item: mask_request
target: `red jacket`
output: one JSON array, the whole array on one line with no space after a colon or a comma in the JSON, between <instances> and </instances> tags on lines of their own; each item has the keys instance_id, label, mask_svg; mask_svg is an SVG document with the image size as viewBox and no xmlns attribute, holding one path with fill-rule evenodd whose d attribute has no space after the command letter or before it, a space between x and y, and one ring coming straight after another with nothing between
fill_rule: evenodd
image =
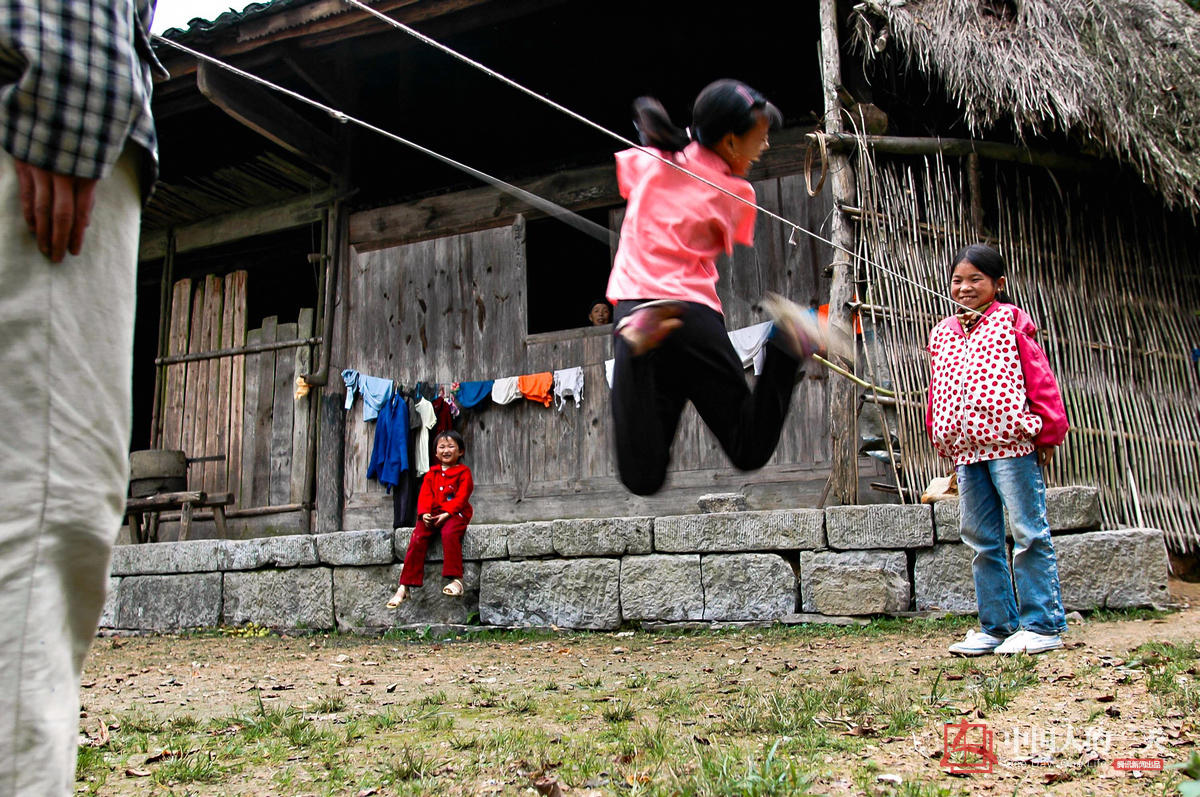
<instances>
[{"instance_id":1,"label":"red jacket","mask_svg":"<svg viewBox=\"0 0 1200 797\"><path fill-rule=\"evenodd\" d=\"M417 515L446 512L452 515L459 514L469 523L473 513L469 498L473 490L473 480L469 468L462 464L456 464L444 470L440 464L435 464L424 476L417 503Z\"/></svg>"}]
</instances>

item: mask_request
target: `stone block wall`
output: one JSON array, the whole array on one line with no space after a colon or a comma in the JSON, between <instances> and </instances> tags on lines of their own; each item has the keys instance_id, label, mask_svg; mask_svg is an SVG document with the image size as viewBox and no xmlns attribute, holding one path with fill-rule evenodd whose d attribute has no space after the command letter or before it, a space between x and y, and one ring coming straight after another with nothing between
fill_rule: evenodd
<instances>
[{"instance_id":1,"label":"stone block wall","mask_svg":"<svg viewBox=\"0 0 1200 797\"><path fill-rule=\"evenodd\" d=\"M116 547L102 628L159 631L253 623L282 630L377 633L389 628L472 624L606 630L630 624L769 622L816 616L841 617L937 610L971 613L975 608L970 551L958 538L956 501L929 506L882 505L770 511L736 511L737 502L723 501L701 504L719 511L682 516L563 520L470 526L464 542L464 597L442 595L441 545L435 537L428 550L424 586L397 610L384 605L395 589L411 529L378 529L245 540L208 540ZM1167 602L1167 557L1161 531L1148 529L1099 531L1098 493L1092 488L1061 488L1048 491L1048 508L1058 554L1064 601L1067 610L1149 606Z\"/></svg>"}]
</instances>

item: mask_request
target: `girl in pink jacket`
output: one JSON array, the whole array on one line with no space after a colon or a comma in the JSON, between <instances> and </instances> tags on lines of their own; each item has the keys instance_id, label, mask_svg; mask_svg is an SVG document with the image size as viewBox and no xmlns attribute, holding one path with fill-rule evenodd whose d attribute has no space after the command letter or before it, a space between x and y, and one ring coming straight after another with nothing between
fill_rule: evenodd
<instances>
[{"instance_id":1,"label":"girl in pink jacket","mask_svg":"<svg viewBox=\"0 0 1200 797\"><path fill-rule=\"evenodd\" d=\"M956 302L970 309L944 319L931 331L928 348L933 363L926 419L927 430L939 454L955 463L958 479L962 540L974 550L973 571L981 628L949 648L956 655L1039 653L1061 647L1065 622L1056 560L1046 515L1045 488L1041 468L1050 462L1068 427L1063 401L1045 354L1034 338L1036 327L1025 311L1003 301L1006 265L998 251L979 243L965 248L954 259L949 293ZM1011 575L1006 550L1005 513L1014 537Z\"/></svg>"}]
</instances>

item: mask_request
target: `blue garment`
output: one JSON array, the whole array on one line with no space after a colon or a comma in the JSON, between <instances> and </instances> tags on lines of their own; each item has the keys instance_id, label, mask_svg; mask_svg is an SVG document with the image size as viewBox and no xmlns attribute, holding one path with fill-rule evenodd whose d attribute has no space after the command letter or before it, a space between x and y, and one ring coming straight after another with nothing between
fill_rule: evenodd
<instances>
[{"instance_id":1,"label":"blue garment","mask_svg":"<svg viewBox=\"0 0 1200 797\"><path fill-rule=\"evenodd\" d=\"M364 403L363 414L363 421L375 420L380 409L391 396L393 391L393 384L391 380L364 375L353 369L342 370L342 375L347 391L345 409L349 410L353 404L356 392L362 394Z\"/></svg>"},{"instance_id":2,"label":"blue garment","mask_svg":"<svg viewBox=\"0 0 1200 797\"><path fill-rule=\"evenodd\" d=\"M461 408L471 408L490 398L494 380L461 382L455 399Z\"/></svg>"},{"instance_id":3,"label":"blue garment","mask_svg":"<svg viewBox=\"0 0 1200 797\"><path fill-rule=\"evenodd\" d=\"M393 394L381 409L376 423L373 449L367 472L367 478L375 478L390 492L392 488L401 483L401 474L409 468L408 447L409 418L407 404L399 394Z\"/></svg>"},{"instance_id":4,"label":"blue garment","mask_svg":"<svg viewBox=\"0 0 1200 797\"><path fill-rule=\"evenodd\" d=\"M1045 635L1056 635L1066 630L1057 563L1046 513L1044 480L1035 453L1023 456L982 461L957 467L961 515L960 527L962 540L974 550L973 571L981 631L1002 639L1021 629ZM1016 589L1015 600L1006 551L1005 511L1008 516L1014 540L1012 563Z\"/></svg>"}]
</instances>

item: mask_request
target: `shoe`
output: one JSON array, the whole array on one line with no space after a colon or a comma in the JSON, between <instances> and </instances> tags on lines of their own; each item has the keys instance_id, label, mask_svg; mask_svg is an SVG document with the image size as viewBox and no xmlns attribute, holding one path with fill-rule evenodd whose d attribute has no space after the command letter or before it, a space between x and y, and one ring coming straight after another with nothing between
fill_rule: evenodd
<instances>
[{"instance_id":1,"label":"shoe","mask_svg":"<svg viewBox=\"0 0 1200 797\"><path fill-rule=\"evenodd\" d=\"M678 318L684 312L685 303L675 300L656 300L640 304L621 320L614 331L629 344L632 355L636 357L658 347L669 334L683 325Z\"/></svg>"},{"instance_id":2,"label":"shoe","mask_svg":"<svg viewBox=\"0 0 1200 797\"><path fill-rule=\"evenodd\" d=\"M951 654L962 656L979 656L994 652L1005 640L981 631L970 630L963 641L952 644L948 649Z\"/></svg>"},{"instance_id":3,"label":"shoe","mask_svg":"<svg viewBox=\"0 0 1200 797\"><path fill-rule=\"evenodd\" d=\"M400 585L391 599L386 604L387 608L392 609L396 608L406 600L408 599L409 595L408 587L405 585Z\"/></svg>"},{"instance_id":4,"label":"shoe","mask_svg":"<svg viewBox=\"0 0 1200 797\"><path fill-rule=\"evenodd\" d=\"M442 590L443 594L453 597L460 597L463 595L464 587L461 579L455 578L447 584Z\"/></svg>"},{"instance_id":5,"label":"shoe","mask_svg":"<svg viewBox=\"0 0 1200 797\"><path fill-rule=\"evenodd\" d=\"M774 339L786 350L801 361L807 360L815 354L825 351L827 342L816 317L812 312L778 294L768 292L762 302L765 311L774 323L777 334Z\"/></svg>"},{"instance_id":6,"label":"shoe","mask_svg":"<svg viewBox=\"0 0 1200 797\"><path fill-rule=\"evenodd\" d=\"M1026 630L1020 630L1004 640L993 652L1000 655L1011 655L1024 652L1033 655L1061 648L1063 644L1060 635L1044 635Z\"/></svg>"}]
</instances>

